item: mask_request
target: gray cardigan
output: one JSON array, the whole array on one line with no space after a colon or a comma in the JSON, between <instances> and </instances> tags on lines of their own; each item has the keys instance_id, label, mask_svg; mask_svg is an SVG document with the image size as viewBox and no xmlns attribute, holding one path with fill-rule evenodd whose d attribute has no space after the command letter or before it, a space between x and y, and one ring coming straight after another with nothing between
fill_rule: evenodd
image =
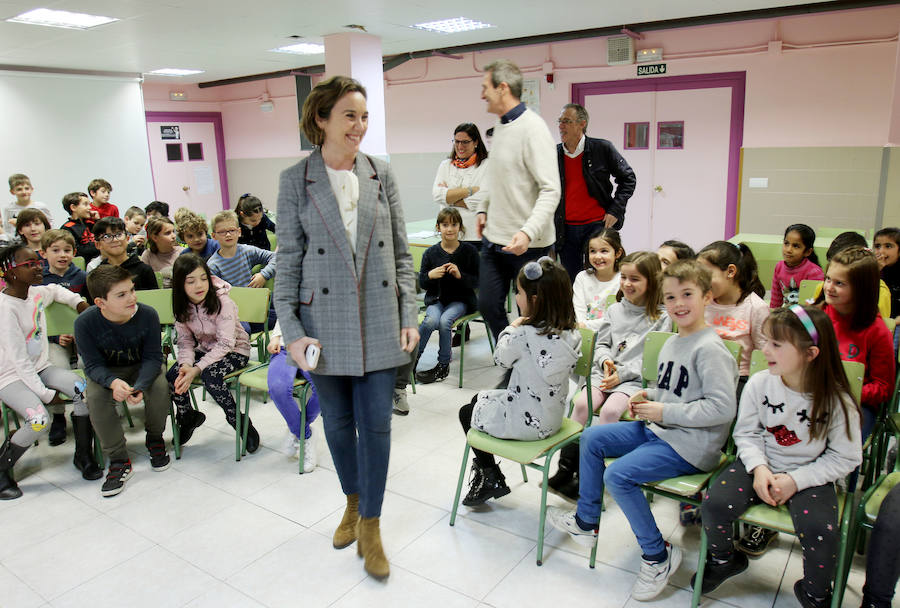
<instances>
[{"instance_id":1,"label":"gray cardigan","mask_svg":"<svg viewBox=\"0 0 900 608\"><path fill-rule=\"evenodd\" d=\"M408 249L405 222L393 174L386 162L358 153L353 169L359 180L359 193L356 252L351 249L320 150L316 149L312 154L281 173L278 203L278 264L275 282L274 301L286 345L306 336L318 339L322 347L316 374L360 376L368 372L396 367L409 362L411 356L400 347L400 328L416 326L416 314L413 261Z\"/></svg>"}]
</instances>

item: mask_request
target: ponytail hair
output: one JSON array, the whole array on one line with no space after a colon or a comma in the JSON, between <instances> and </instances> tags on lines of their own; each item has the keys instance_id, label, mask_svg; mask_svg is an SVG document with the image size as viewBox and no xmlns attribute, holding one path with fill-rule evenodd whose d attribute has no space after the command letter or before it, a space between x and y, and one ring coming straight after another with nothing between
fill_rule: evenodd
<instances>
[{"instance_id":1,"label":"ponytail hair","mask_svg":"<svg viewBox=\"0 0 900 608\"><path fill-rule=\"evenodd\" d=\"M593 274L595 270L590 262L590 242L596 238L600 238L607 242L610 247L614 250L614 269L617 273L620 266L621 260L625 255L625 251L622 246L620 232L612 228L602 227L592 232L587 239L584 240L583 251L583 267L589 274Z\"/></svg>"},{"instance_id":2,"label":"ponytail hair","mask_svg":"<svg viewBox=\"0 0 900 608\"><path fill-rule=\"evenodd\" d=\"M820 263L814 248L816 237L815 231L808 225L798 223L790 225L786 228L784 235L785 240L790 232L796 232L799 236L805 248L811 252L807 257L810 261L820 267Z\"/></svg>"},{"instance_id":3,"label":"ponytail hair","mask_svg":"<svg viewBox=\"0 0 900 608\"><path fill-rule=\"evenodd\" d=\"M745 243L733 244L726 241L715 241L702 249L698 254L698 258L703 259L725 272L730 265L734 265L737 271L734 281L736 281L741 291L739 302L744 300L751 292L762 298L766 291L759 278L757 264L751 250Z\"/></svg>"},{"instance_id":4,"label":"ponytail hair","mask_svg":"<svg viewBox=\"0 0 900 608\"><path fill-rule=\"evenodd\" d=\"M852 395L848 378L841 360L837 340L833 326L827 314L813 306L802 306L804 311L814 325L818 339L815 344L810 334L792 307L773 309L763 325L763 330L768 339L792 344L802 353L807 353L812 346L818 346L818 355L806 364L802 376L802 392L811 395L810 436L814 439L826 437L830 423L829 418L836 406L842 408L848 424L845 431L850 439L849 410L852 406L859 413L859 405Z\"/></svg>"}]
</instances>

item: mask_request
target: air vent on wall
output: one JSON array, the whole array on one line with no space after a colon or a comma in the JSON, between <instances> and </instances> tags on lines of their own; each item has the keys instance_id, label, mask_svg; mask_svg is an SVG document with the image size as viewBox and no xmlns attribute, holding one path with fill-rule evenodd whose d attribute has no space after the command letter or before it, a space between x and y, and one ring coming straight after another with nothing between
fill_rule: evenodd
<instances>
[{"instance_id":1,"label":"air vent on wall","mask_svg":"<svg viewBox=\"0 0 900 608\"><path fill-rule=\"evenodd\" d=\"M608 65L626 65L634 63L634 42L632 38L626 35L621 36L613 36L607 38L607 61Z\"/></svg>"}]
</instances>

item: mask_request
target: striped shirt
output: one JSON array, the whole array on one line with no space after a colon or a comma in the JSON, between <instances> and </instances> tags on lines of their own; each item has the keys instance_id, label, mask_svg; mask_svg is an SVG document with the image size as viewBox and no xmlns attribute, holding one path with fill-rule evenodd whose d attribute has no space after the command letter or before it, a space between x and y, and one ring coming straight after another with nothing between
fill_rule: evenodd
<instances>
[{"instance_id":1,"label":"striped shirt","mask_svg":"<svg viewBox=\"0 0 900 608\"><path fill-rule=\"evenodd\" d=\"M235 255L229 258L221 257L221 250L214 253L209 259L207 263L211 272L233 286L238 287L244 287L248 286L252 277L251 269L256 265L260 264L264 266L260 272L267 280L273 277L275 273L276 253L249 245L238 244Z\"/></svg>"}]
</instances>

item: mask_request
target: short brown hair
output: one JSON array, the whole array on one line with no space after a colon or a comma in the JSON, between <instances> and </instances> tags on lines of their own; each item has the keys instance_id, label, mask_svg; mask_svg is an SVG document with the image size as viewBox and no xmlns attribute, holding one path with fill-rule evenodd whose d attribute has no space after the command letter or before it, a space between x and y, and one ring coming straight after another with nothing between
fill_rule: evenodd
<instances>
[{"instance_id":1,"label":"short brown hair","mask_svg":"<svg viewBox=\"0 0 900 608\"><path fill-rule=\"evenodd\" d=\"M137 216L141 216L146 218L146 212L141 208L137 206L130 206L126 211L123 218L130 220Z\"/></svg>"},{"instance_id":2,"label":"short brown hair","mask_svg":"<svg viewBox=\"0 0 900 608\"><path fill-rule=\"evenodd\" d=\"M348 93L358 92L367 97L366 91L362 84L352 78L345 76L334 76L317 84L306 99L302 107L300 127L309 141L315 145L320 146L324 143L324 133L315 120L319 118L326 120L330 117L331 112L338 100ZM215 220L212 225L215 227Z\"/></svg>"},{"instance_id":3,"label":"short brown hair","mask_svg":"<svg viewBox=\"0 0 900 608\"><path fill-rule=\"evenodd\" d=\"M69 231L61 229L52 229L47 231L42 235L41 244L42 249L46 250L54 243L61 240L70 245L74 250L76 247L74 236Z\"/></svg>"},{"instance_id":4,"label":"short brown hair","mask_svg":"<svg viewBox=\"0 0 900 608\"><path fill-rule=\"evenodd\" d=\"M19 173L17 173L10 176L8 180L10 189L11 190L22 184L26 184L31 185L31 181L27 175Z\"/></svg>"},{"instance_id":5,"label":"short brown hair","mask_svg":"<svg viewBox=\"0 0 900 608\"><path fill-rule=\"evenodd\" d=\"M237 215L234 211L226 210L218 213L214 216L211 222L211 227L214 233L218 224L225 222L233 222L240 229L240 223Z\"/></svg>"},{"instance_id":6,"label":"short brown hair","mask_svg":"<svg viewBox=\"0 0 900 608\"><path fill-rule=\"evenodd\" d=\"M18 234L20 228L32 223L34 220L40 220L43 224L46 230L50 230L51 226L45 214L39 209L32 207L28 207L19 212L16 218L16 233Z\"/></svg>"},{"instance_id":7,"label":"short brown hair","mask_svg":"<svg viewBox=\"0 0 900 608\"><path fill-rule=\"evenodd\" d=\"M696 259L690 259L686 260L679 260L671 264L664 269L662 273L663 278L675 278L679 283L692 282L696 284L701 290L703 294L710 292L712 287L712 280L710 271L705 267Z\"/></svg>"},{"instance_id":8,"label":"short brown hair","mask_svg":"<svg viewBox=\"0 0 900 608\"><path fill-rule=\"evenodd\" d=\"M461 215L457 209L453 207L446 207L441 209L438 214L436 220L436 225L439 229L441 223L448 221L452 224L458 224L460 233L465 234L465 229Z\"/></svg>"},{"instance_id":9,"label":"short brown hair","mask_svg":"<svg viewBox=\"0 0 900 608\"><path fill-rule=\"evenodd\" d=\"M208 235L209 227L206 221L203 217L189 209L183 207L176 210L174 216L177 233L178 238L183 242L185 241L185 234L188 232L199 232Z\"/></svg>"},{"instance_id":10,"label":"short brown hair","mask_svg":"<svg viewBox=\"0 0 900 608\"><path fill-rule=\"evenodd\" d=\"M110 183L104 179L100 178L92 180L89 184L87 188L89 194L94 195L92 194L101 188L106 188L110 193L113 189Z\"/></svg>"},{"instance_id":11,"label":"short brown hair","mask_svg":"<svg viewBox=\"0 0 900 608\"><path fill-rule=\"evenodd\" d=\"M126 280L133 280L131 275L128 270L120 266L111 264L102 264L87 274L86 283L88 291L94 298L98 298L106 299L110 290L116 284Z\"/></svg>"}]
</instances>

